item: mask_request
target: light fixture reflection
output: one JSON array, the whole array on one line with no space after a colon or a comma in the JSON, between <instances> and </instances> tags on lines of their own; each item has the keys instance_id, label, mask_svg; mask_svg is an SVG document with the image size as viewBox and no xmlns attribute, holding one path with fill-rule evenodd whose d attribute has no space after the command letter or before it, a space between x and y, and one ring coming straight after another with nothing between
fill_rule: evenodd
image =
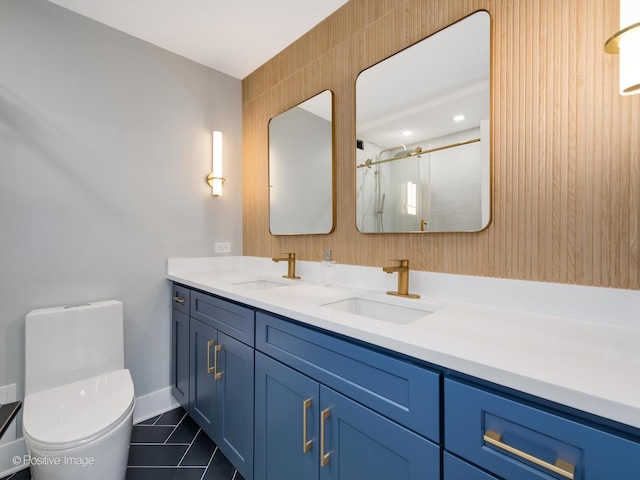
<instances>
[{"instance_id":1,"label":"light fixture reflection","mask_svg":"<svg viewBox=\"0 0 640 480\"><path fill-rule=\"evenodd\" d=\"M407 183L407 201L406 206L408 215L417 215L417 185L409 180Z\"/></svg>"}]
</instances>

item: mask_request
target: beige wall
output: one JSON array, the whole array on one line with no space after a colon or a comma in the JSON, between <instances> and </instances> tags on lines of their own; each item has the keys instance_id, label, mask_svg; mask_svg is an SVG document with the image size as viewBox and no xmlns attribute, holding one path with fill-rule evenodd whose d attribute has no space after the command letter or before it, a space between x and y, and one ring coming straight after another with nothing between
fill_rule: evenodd
<instances>
[{"instance_id":1,"label":"beige wall","mask_svg":"<svg viewBox=\"0 0 640 480\"><path fill-rule=\"evenodd\" d=\"M353 0L243 81L243 229L244 255L268 256L293 250L303 260L320 260L320 249L331 247L339 264L384 265L389 258L410 258L412 267L418 270L636 289L640 289L640 96L622 97L617 94L618 58L604 53L603 42L617 30L618 1L614 0ZM354 83L359 71L479 9L486 9L492 16L492 146L493 218L489 228L479 233L459 234L361 234L355 229L354 114ZM280 237L269 234L268 209L267 123L270 118L328 87L335 93L335 149L337 168L337 215L335 232L329 235Z\"/></svg>"}]
</instances>

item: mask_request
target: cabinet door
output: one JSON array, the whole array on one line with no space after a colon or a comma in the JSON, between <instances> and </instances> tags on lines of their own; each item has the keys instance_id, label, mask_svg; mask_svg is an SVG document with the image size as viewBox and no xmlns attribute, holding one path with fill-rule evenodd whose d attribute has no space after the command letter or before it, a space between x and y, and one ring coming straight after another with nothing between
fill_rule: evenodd
<instances>
[{"instance_id":1,"label":"cabinet door","mask_svg":"<svg viewBox=\"0 0 640 480\"><path fill-rule=\"evenodd\" d=\"M190 324L190 391L189 414L203 430L215 441L215 409L216 385L213 368L216 354L214 345L217 344L217 330L191 317Z\"/></svg>"},{"instance_id":2,"label":"cabinet door","mask_svg":"<svg viewBox=\"0 0 640 480\"><path fill-rule=\"evenodd\" d=\"M254 373L254 349L219 331L217 341L220 350L216 353L217 359L217 365L215 379L217 385L216 406L217 413L214 428L214 440L222 451L243 476L245 480L253 480Z\"/></svg>"},{"instance_id":3,"label":"cabinet door","mask_svg":"<svg viewBox=\"0 0 640 480\"><path fill-rule=\"evenodd\" d=\"M319 475L319 384L308 377L256 351L255 368L255 480L317 480Z\"/></svg>"},{"instance_id":4,"label":"cabinet door","mask_svg":"<svg viewBox=\"0 0 640 480\"><path fill-rule=\"evenodd\" d=\"M171 347L171 375L172 395L187 411L189 407L189 340L189 319L188 315L174 308L172 312Z\"/></svg>"},{"instance_id":5,"label":"cabinet door","mask_svg":"<svg viewBox=\"0 0 640 480\"><path fill-rule=\"evenodd\" d=\"M400 425L326 387L321 385L320 390L320 456L326 459L320 469L320 480L390 480L440 480L440 451L438 446Z\"/></svg>"}]
</instances>

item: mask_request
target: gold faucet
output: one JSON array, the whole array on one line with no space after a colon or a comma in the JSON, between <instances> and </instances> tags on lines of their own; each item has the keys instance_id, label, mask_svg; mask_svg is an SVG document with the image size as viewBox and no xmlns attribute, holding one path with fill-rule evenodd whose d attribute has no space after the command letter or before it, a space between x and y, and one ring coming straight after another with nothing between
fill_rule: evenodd
<instances>
[{"instance_id":1,"label":"gold faucet","mask_svg":"<svg viewBox=\"0 0 640 480\"><path fill-rule=\"evenodd\" d=\"M402 260L394 260L400 263L398 266L393 266L383 267L383 271L389 274L396 272L398 273L398 291L388 291L386 294L411 298L420 298L420 295L409 293L409 260L404 259Z\"/></svg>"},{"instance_id":2,"label":"gold faucet","mask_svg":"<svg viewBox=\"0 0 640 480\"><path fill-rule=\"evenodd\" d=\"M287 275L283 275L282 278L296 279L300 279L300 277L295 275L295 262L296 258L295 253L286 253L287 257L276 258L272 258L273 262L288 261L288 271Z\"/></svg>"}]
</instances>

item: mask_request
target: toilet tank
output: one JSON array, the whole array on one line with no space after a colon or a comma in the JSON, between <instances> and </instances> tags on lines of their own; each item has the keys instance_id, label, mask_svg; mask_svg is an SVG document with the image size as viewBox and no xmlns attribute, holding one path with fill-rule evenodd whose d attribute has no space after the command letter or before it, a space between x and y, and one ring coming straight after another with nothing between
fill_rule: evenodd
<instances>
[{"instance_id":1,"label":"toilet tank","mask_svg":"<svg viewBox=\"0 0 640 480\"><path fill-rule=\"evenodd\" d=\"M123 369L124 362L123 307L122 301L110 300L72 307L57 307L34 310L27 314L25 320L25 396L34 393L95 376Z\"/></svg>"}]
</instances>

